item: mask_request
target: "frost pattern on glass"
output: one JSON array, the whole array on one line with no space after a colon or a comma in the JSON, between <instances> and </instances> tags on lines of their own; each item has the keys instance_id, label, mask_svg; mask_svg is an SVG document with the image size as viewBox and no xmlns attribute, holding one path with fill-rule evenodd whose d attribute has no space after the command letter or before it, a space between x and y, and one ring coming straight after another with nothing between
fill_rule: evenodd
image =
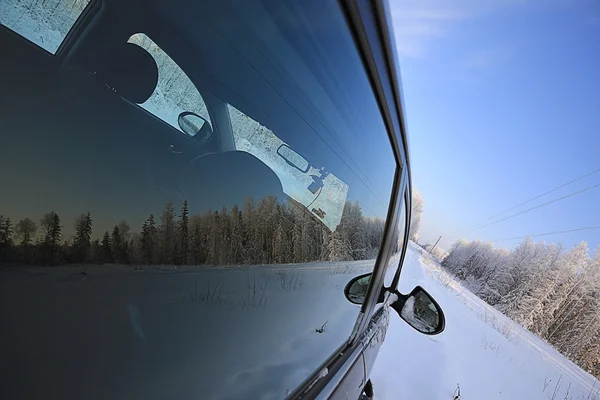
<instances>
[{"instance_id":1,"label":"frost pattern on glass","mask_svg":"<svg viewBox=\"0 0 600 400\"><path fill-rule=\"evenodd\" d=\"M283 190L286 194L306 207L314 214L331 230L335 230L341 221L348 193L348 185L331 173L326 174L317 166L310 165L309 170L305 173L288 164L277 152L278 148L284 143L274 132L230 105L228 106L235 143L236 150L248 152L258 158L272 169L278 176L283 186ZM316 193L311 192L309 188L313 181L312 175L323 177L323 187ZM320 214L319 209L325 212Z\"/></svg>"},{"instance_id":2,"label":"frost pattern on glass","mask_svg":"<svg viewBox=\"0 0 600 400\"><path fill-rule=\"evenodd\" d=\"M73 25L88 4L90 0L49 0L45 1L25 0L1 0L0 5L0 23L39 46L53 54L55 53Z\"/></svg>"},{"instance_id":3,"label":"frost pattern on glass","mask_svg":"<svg viewBox=\"0 0 600 400\"><path fill-rule=\"evenodd\" d=\"M208 111L204 101L201 95L193 83L190 79L174 60L146 35L142 33L136 33L127 41L141 47L150 53L156 62L158 69L158 81L157 86L148 100L140 105L143 108L175 128L180 130L178 123L178 117L181 113L186 111L195 113L206 119L212 125Z\"/></svg>"}]
</instances>

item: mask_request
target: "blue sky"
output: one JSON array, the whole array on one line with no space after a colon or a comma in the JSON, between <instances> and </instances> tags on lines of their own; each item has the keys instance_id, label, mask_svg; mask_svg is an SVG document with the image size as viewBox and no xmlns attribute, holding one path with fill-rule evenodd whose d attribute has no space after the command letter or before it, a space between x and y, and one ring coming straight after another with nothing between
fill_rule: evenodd
<instances>
[{"instance_id":1,"label":"blue sky","mask_svg":"<svg viewBox=\"0 0 600 400\"><path fill-rule=\"evenodd\" d=\"M438 0L424 1L390 0L400 59L411 149L413 184L422 194L425 201L423 221L420 233L421 241L428 242L442 235L442 247L447 248L459 238L493 240L600 225L600 187L479 230L457 235L460 230L582 175L600 168L600 1L448 1ZM600 245L600 229L540 237L535 240L561 243L567 248L586 240L592 250ZM600 183L599 172L503 215L507 216ZM497 241L498 246L514 247L520 240Z\"/></svg>"}]
</instances>

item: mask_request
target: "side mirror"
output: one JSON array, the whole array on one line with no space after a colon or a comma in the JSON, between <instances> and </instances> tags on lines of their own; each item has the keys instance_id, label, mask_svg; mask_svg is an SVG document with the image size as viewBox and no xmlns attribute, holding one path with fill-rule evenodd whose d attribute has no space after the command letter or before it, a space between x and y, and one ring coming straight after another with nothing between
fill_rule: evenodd
<instances>
[{"instance_id":1,"label":"side mirror","mask_svg":"<svg viewBox=\"0 0 600 400\"><path fill-rule=\"evenodd\" d=\"M344 290L344 294L349 301L354 304L362 304L366 298L368 289L370 284L372 273L361 275L354 278L349 281Z\"/></svg>"},{"instance_id":2,"label":"side mirror","mask_svg":"<svg viewBox=\"0 0 600 400\"><path fill-rule=\"evenodd\" d=\"M445 316L439 304L422 287L418 286L408 295L404 295L396 291L394 291L398 299L391 306L400 316L400 317L412 327L423 334L432 335L441 333L445 328ZM344 294L349 302L360 305L364 303L371 281L372 273L367 273L356 277L350 280L344 290ZM377 303L384 303L384 296L386 289L382 287Z\"/></svg>"},{"instance_id":3,"label":"side mirror","mask_svg":"<svg viewBox=\"0 0 600 400\"><path fill-rule=\"evenodd\" d=\"M440 334L445 328L445 318L442 309L434 299L422 287L418 286L407 296L399 295L399 300L391 305L398 313L402 319L419 332L430 335Z\"/></svg>"},{"instance_id":4,"label":"side mirror","mask_svg":"<svg viewBox=\"0 0 600 400\"><path fill-rule=\"evenodd\" d=\"M363 304L366 298L369 286L371 281L372 273L368 273L366 274L360 275L350 280L344 289L344 293L346 297L351 303L356 304ZM382 303L384 300L384 291L382 287L377 303Z\"/></svg>"},{"instance_id":5,"label":"side mirror","mask_svg":"<svg viewBox=\"0 0 600 400\"><path fill-rule=\"evenodd\" d=\"M304 173L308 172L310 168L310 165L308 161L295 151L285 144L281 144L277 150L277 154L284 159L286 163Z\"/></svg>"},{"instance_id":6,"label":"side mirror","mask_svg":"<svg viewBox=\"0 0 600 400\"><path fill-rule=\"evenodd\" d=\"M207 120L200 116L192 112L181 112L178 117L178 124L183 133L188 136L197 140L203 141L207 141L212 134L212 129L210 124Z\"/></svg>"}]
</instances>

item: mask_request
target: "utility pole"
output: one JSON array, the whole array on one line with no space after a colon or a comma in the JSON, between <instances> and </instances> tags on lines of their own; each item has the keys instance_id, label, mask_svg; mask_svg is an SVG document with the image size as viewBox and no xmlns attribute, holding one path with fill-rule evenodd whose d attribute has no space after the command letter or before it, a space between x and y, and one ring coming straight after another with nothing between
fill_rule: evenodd
<instances>
[{"instance_id":1,"label":"utility pole","mask_svg":"<svg viewBox=\"0 0 600 400\"><path fill-rule=\"evenodd\" d=\"M433 253L433 251L441 239L442 237L441 235L435 243L430 252Z\"/></svg>"}]
</instances>

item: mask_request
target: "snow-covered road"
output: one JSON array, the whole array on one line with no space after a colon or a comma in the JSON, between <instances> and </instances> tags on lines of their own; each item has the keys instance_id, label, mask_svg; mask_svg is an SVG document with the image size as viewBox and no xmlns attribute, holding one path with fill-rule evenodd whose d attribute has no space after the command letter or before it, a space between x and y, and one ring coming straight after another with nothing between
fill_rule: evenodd
<instances>
[{"instance_id":1,"label":"snow-covered road","mask_svg":"<svg viewBox=\"0 0 600 400\"><path fill-rule=\"evenodd\" d=\"M3 343L0 364L5 379L0 388L11 395L4 398L42 397L81 398L260 398L243 396L253 393L267 399L281 398L301 381L350 334L359 308L346 300L342 290L350 278L370 270L373 261L351 263L237 267L224 274L223 268L153 268L141 271L116 266L81 269L77 267L5 271L0 280L0 337ZM511 321L454 281L411 244L400 281L401 291L407 293L418 283L432 294L446 313L446 330L436 337L418 334L391 311L390 328L371 375L378 399L451 399L458 383L464 399L558 399L585 400L600 399L600 383L538 338ZM323 334L316 330L327 322Z\"/></svg>"},{"instance_id":2,"label":"snow-covered road","mask_svg":"<svg viewBox=\"0 0 600 400\"><path fill-rule=\"evenodd\" d=\"M426 336L418 333L392 313L390 317L390 327L371 376L377 399L451 399L459 383L461 391L461 399L529 399L585 400L600 399L600 382L568 360L539 338L522 328L475 296L446 274L415 245L411 243L400 281L401 292L408 292L418 283L433 295L442 307L446 316L446 330L438 336Z\"/></svg>"}]
</instances>

